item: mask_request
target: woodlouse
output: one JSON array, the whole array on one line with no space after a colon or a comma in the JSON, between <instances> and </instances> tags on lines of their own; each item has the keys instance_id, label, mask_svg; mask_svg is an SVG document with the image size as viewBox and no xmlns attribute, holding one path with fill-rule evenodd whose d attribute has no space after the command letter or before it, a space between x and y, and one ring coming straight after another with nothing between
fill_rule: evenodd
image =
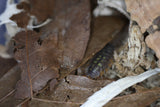
<instances>
[{"instance_id":1,"label":"woodlouse","mask_svg":"<svg viewBox=\"0 0 160 107\"><path fill-rule=\"evenodd\" d=\"M106 70L105 69L108 65L110 62L111 61L108 61L113 59L114 46L113 45L109 43L110 44L108 44L94 56L88 69L87 76L94 78L96 78L100 75L100 71Z\"/></svg>"},{"instance_id":2,"label":"woodlouse","mask_svg":"<svg viewBox=\"0 0 160 107\"><path fill-rule=\"evenodd\" d=\"M123 27L121 31L115 36L113 40L108 43L104 48L97 53L96 54L92 59L87 71L86 75L92 78L96 78L100 76L101 71L104 71L110 64L113 59L113 55L116 48L117 50L123 43L128 36L128 24L129 26L128 22L127 25Z\"/></svg>"}]
</instances>

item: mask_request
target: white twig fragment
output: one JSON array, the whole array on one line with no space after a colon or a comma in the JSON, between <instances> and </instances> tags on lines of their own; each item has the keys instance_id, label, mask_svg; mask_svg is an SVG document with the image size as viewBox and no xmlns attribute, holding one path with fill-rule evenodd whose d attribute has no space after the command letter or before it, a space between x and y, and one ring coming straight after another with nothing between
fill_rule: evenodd
<instances>
[{"instance_id":1,"label":"white twig fragment","mask_svg":"<svg viewBox=\"0 0 160 107\"><path fill-rule=\"evenodd\" d=\"M160 73L160 68L155 68L155 69L147 71L139 75L135 76L131 76L120 79L118 81L114 82L111 83L95 93L91 96L88 99L83 105L80 106L82 107L101 107L105 105L107 103L113 98L122 92L122 91L135 84L141 82L146 79L158 73Z\"/></svg>"},{"instance_id":2,"label":"white twig fragment","mask_svg":"<svg viewBox=\"0 0 160 107\"><path fill-rule=\"evenodd\" d=\"M28 25L27 28L29 29L38 28L42 27L46 25L52 21L52 19L49 19L49 18L41 24L39 25L34 26L32 25L33 26Z\"/></svg>"}]
</instances>

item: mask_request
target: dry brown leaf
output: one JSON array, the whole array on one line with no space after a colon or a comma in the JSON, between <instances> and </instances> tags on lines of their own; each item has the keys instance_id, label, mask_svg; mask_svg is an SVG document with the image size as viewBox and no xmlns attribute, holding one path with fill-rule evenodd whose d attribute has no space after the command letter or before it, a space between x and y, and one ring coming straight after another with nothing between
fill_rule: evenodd
<instances>
[{"instance_id":1,"label":"dry brown leaf","mask_svg":"<svg viewBox=\"0 0 160 107\"><path fill-rule=\"evenodd\" d=\"M155 51L158 58L160 58L159 41L159 35L158 37L159 32L156 30L159 30L160 24L159 25L160 20L159 15L160 17L160 8L159 10L160 1L158 0L151 1L149 0L138 0L134 1L126 0L127 9L130 13L131 15L131 19L136 21L139 25L141 28L143 34L146 30L147 31L151 34L146 38L146 42L148 46L149 47Z\"/></svg>"},{"instance_id":2,"label":"dry brown leaf","mask_svg":"<svg viewBox=\"0 0 160 107\"><path fill-rule=\"evenodd\" d=\"M27 14L27 12L21 12L21 13L14 15L10 18L12 20L16 22L18 26L24 28L28 25L30 18Z\"/></svg>"},{"instance_id":3,"label":"dry brown leaf","mask_svg":"<svg viewBox=\"0 0 160 107\"><path fill-rule=\"evenodd\" d=\"M160 59L160 32L158 31L154 32L156 33L151 34L148 36L147 36L146 40L145 40L148 46L156 52L156 56Z\"/></svg>"},{"instance_id":4,"label":"dry brown leaf","mask_svg":"<svg viewBox=\"0 0 160 107\"><path fill-rule=\"evenodd\" d=\"M81 104L74 103L62 102L58 102L47 100L33 99L34 100L30 101L28 105L30 106L28 107L79 107L80 105Z\"/></svg>"},{"instance_id":5,"label":"dry brown leaf","mask_svg":"<svg viewBox=\"0 0 160 107\"><path fill-rule=\"evenodd\" d=\"M147 69L151 68L156 61L155 61L153 52L147 47L146 46L143 35L141 32L140 27L137 25L134 24L130 26L130 34L128 39L128 43L124 44L120 51L120 52L115 53L114 56L115 62L112 66L112 72L116 72L116 76L117 75L121 78L127 76L135 75L140 74L144 72L145 72L144 68Z\"/></svg>"},{"instance_id":6,"label":"dry brown leaf","mask_svg":"<svg viewBox=\"0 0 160 107\"><path fill-rule=\"evenodd\" d=\"M158 0L153 0L155 1L149 0L125 0L127 8L127 10L131 15L131 19L135 21L137 21L137 22L141 28L143 34L149 27L150 27L150 24L151 26L153 22L160 14L160 8L159 10L160 1Z\"/></svg>"},{"instance_id":7,"label":"dry brown leaf","mask_svg":"<svg viewBox=\"0 0 160 107\"><path fill-rule=\"evenodd\" d=\"M58 69L62 68L71 69L76 66L80 62L84 55L89 37L90 33L90 4L89 0L85 1L73 0L75 1L69 0L71 1L62 0L58 0L54 2L56 5L54 8L55 13L56 13L52 22L37 33L33 31L29 31L23 32L18 33L14 39L16 42L17 52L16 50L15 56L19 63L23 71L21 75L21 79L18 83L16 88L17 88L16 98L23 98L30 97L30 89L31 87L29 83L29 78L27 70L27 53L25 43L26 38L24 37L28 36L28 47L27 45L29 56L28 60L29 62L29 72L31 73L31 77L32 87L34 92L37 92L43 88L49 80L58 78L59 77L59 73ZM41 44L40 45L39 40L40 34L43 39Z\"/></svg>"},{"instance_id":8,"label":"dry brown leaf","mask_svg":"<svg viewBox=\"0 0 160 107\"><path fill-rule=\"evenodd\" d=\"M58 41L57 46L61 52L59 60L61 64L61 78L63 78L74 69L76 68L76 67L81 61L84 55L87 45L90 34L90 2L89 0L83 1L76 0L72 1L60 0L58 0L54 3L56 4L55 9L55 15L53 21L47 26L42 29L42 34L41 38L45 40L49 36L53 37L52 36L57 38Z\"/></svg>"},{"instance_id":9,"label":"dry brown leaf","mask_svg":"<svg viewBox=\"0 0 160 107\"><path fill-rule=\"evenodd\" d=\"M55 3L53 3L57 0L44 0L46 1L42 0L28 0L30 4L30 11L28 12L32 13L30 14L36 16L36 17L40 23L41 22L42 22L48 18L52 17L52 16L54 12Z\"/></svg>"},{"instance_id":10,"label":"dry brown leaf","mask_svg":"<svg viewBox=\"0 0 160 107\"><path fill-rule=\"evenodd\" d=\"M75 107L79 107L88 97L89 96L102 87L106 84L110 83L112 81L106 80L92 80L82 76L68 75L67 78L60 82L60 83L54 92L50 92L42 93L36 97L36 98L29 102L29 104L31 107L33 106L38 107L42 105L49 106L54 105L57 107L62 107L66 105L66 106ZM158 88L154 88L156 89L141 90L141 91L134 94L132 94L124 96L114 98L113 100L106 105L104 106L107 107L145 107L153 102L159 98L160 98L159 92L160 94L160 89Z\"/></svg>"},{"instance_id":11,"label":"dry brown leaf","mask_svg":"<svg viewBox=\"0 0 160 107\"><path fill-rule=\"evenodd\" d=\"M21 27L25 28L28 24L31 17L30 17L31 15L36 17L39 24L40 23L41 23L47 19L52 17L54 12L54 6L55 8L54 2L57 0L44 0L46 1L40 0L26 0L26 1L19 3L17 6L18 9L22 9L25 10L20 13L12 16L11 19L12 20L16 22L19 27ZM35 22L36 24L38 23L36 22Z\"/></svg>"},{"instance_id":12,"label":"dry brown leaf","mask_svg":"<svg viewBox=\"0 0 160 107\"><path fill-rule=\"evenodd\" d=\"M158 88L154 89L152 89L145 91L142 92L142 91L138 93L128 95L120 97L115 98L110 102L103 107L145 107L149 105L153 102L157 100L159 97L160 99L160 89Z\"/></svg>"},{"instance_id":13,"label":"dry brown leaf","mask_svg":"<svg viewBox=\"0 0 160 107\"><path fill-rule=\"evenodd\" d=\"M14 37L14 40L16 40L16 44L18 45L17 50L15 54L15 58L19 61L19 64L21 68L23 71L21 75L21 80L17 83L16 90L17 88L16 97L19 98L23 98L30 97L30 87L29 78L27 70L27 55L25 43L25 37L29 36L28 37L28 46L29 60L28 58L29 64L29 71L31 75L31 78L33 91L37 92L45 86L49 79L58 78L59 74L58 73L58 67L59 67L57 59L56 60L57 56L55 56L59 53L54 51L56 51L56 49L53 45L51 48L47 48L46 50L45 44L46 46L45 42L42 47L40 44L38 44L39 35L36 33L32 31L28 31L26 32L21 32L16 35L16 37ZM54 53L49 53L48 51L52 51ZM46 56L49 55L50 57ZM57 54L55 54L56 52ZM22 39L19 39L20 38Z\"/></svg>"},{"instance_id":14,"label":"dry brown leaf","mask_svg":"<svg viewBox=\"0 0 160 107\"><path fill-rule=\"evenodd\" d=\"M76 104L78 103L79 104L85 101L86 99L87 98L102 87L111 82L111 80L93 80L83 76L68 75L66 78L67 79L64 79L59 83L57 87L54 91L53 93L52 91L48 93L43 93L38 96L35 97L38 99L42 99L51 101L55 102L56 105L56 102L67 103L73 102L73 104L76 103Z\"/></svg>"},{"instance_id":15,"label":"dry brown leaf","mask_svg":"<svg viewBox=\"0 0 160 107\"><path fill-rule=\"evenodd\" d=\"M62 52L63 56L61 59L62 63L61 67L64 68L73 68L83 57L85 52L89 37L90 33L90 4L89 0L83 1L76 0L72 1L60 0L58 0L54 3L56 4L55 9L55 14L53 22L52 22L46 27L42 31L44 35L41 36L56 36L58 40L58 45L59 49L64 52Z\"/></svg>"},{"instance_id":16,"label":"dry brown leaf","mask_svg":"<svg viewBox=\"0 0 160 107\"><path fill-rule=\"evenodd\" d=\"M14 98L15 88L15 86L17 82L20 78L20 75L21 71L19 67L17 66L16 66L11 69L4 75L2 76L4 77L0 78L0 85L1 83L0 88L0 106L3 107L10 107L8 106L12 107L11 106L13 107L17 105L19 102L20 104L20 99L19 101Z\"/></svg>"},{"instance_id":17,"label":"dry brown leaf","mask_svg":"<svg viewBox=\"0 0 160 107\"><path fill-rule=\"evenodd\" d=\"M0 78L11 69L18 63L12 58L10 59L5 59L1 57L0 58Z\"/></svg>"}]
</instances>

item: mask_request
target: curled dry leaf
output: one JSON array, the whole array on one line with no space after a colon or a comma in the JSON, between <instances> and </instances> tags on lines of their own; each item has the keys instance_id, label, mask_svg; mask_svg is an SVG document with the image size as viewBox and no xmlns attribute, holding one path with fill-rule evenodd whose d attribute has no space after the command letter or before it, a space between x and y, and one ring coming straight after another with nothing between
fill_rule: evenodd
<instances>
[{"instance_id":1,"label":"curled dry leaf","mask_svg":"<svg viewBox=\"0 0 160 107\"><path fill-rule=\"evenodd\" d=\"M93 94L93 95L88 98L88 100L80 107L86 107L90 106L95 107L101 107L106 104L116 96L120 94L123 91L133 85L143 81L148 78L159 73L160 73L160 69L158 68L154 68L156 69L149 70L139 75L135 76L129 76L118 80L109 84L102 88L98 91Z\"/></svg>"},{"instance_id":2,"label":"curled dry leaf","mask_svg":"<svg viewBox=\"0 0 160 107\"><path fill-rule=\"evenodd\" d=\"M156 53L157 57L160 58L159 45L158 40L159 42L158 30L156 33L155 31L159 29L159 22L160 10L159 8L160 2L159 0L155 0L154 2L149 0L143 1L144 0L140 0L134 1L126 0L126 2L128 13L129 11L131 15L131 19L136 21L139 25L141 28L142 33L145 33L143 32L147 31L151 34L146 38L146 42L148 46L148 47L152 48Z\"/></svg>"},{"instance_id":3,"label":"curled dry leaf","mask_svg":"<svg viewBox=\"0 0 160 107\"><path fill-rule=\"evenodd\" d=\"M89 96L93 93L98 90L106 84L110 83L112 81L108 80L92 80L87 78L83 76L68 75L65 79L62 80L54 92L49 92L51 93L46 92L46 93L44 92L37 96L36 97L36 98L29 102L29 105L32 106L36 106L40 107L47 106L51 107L55 105L57 107L77 107L81 105L87 98ZM117 97L115 98L106 105L103 107L123 107L127 105L130 107L145 107L150 104L154 101L159 98L159 92L160 92L159 88L154 88L156 89L146 90L148 89L139 91L141 92L136 92L135 94L131 94L126 96Z\"/></svg>"},{"instance_id":4,"label":"curled dry leaf","mask_svg":"<svg viewBox=\"0 0 160 107\"><path fill-rule=\"evenodd\" d=\"M103 107L145 107L149 105L153 102L159 98L160 98L160 90L159 88L155 88L155 89L148 90L140 92L138 92L134 94L124 96L115 98L110 102Z\"/></svg>"},{"instance_id":5,"label":"curled dry leaf","mask_svg":"<svg viewBox=\"0 0 160 107\"><path fill-rule=\"evenodd\" d=\"M44 103L46 103L45 100L47 101L47 99L51 103L57 107L62 107L66 104L68 105L69 103L70 107L71 107L76 104L80 104L84 102L88 96L89 96L102 87L111 82L110 80L93 80L83 76L68 75L68 76L59 83L57 87L54 91L54 92L47 93L43 93L36 97L38 99L43 99L39 102ZM32 100L30 103L32 104L34 101L34 99L32 103ZM38 102L38 101L39 100L35 101ZM37 102L36 104L38 104ZM60 103L62 104L59 104Z\"/></svg>"},{"instance_id":6,"label":"curled dry leaf","mask_svg":"<svg viewBox=\"0 0 160 107\"><path fill-rule=\"evenodd\" d=\"M33 31L29 31L23 32L18 33L14 39L16 43L16 46L17 50L15 54L15 58L19 61L19 65L20 65L23 71L21 75L21 79L18 83L16 89L17 89L16 96L16 97L21 98L31 97L30 96L30 90L29 77L27 71L27 59L29 62L29 71L31 75L31 79L33 91L37 92L43 88L49 80L59 78L59 69L62 68L71 69L75 67L80 62L84 55L89 37L90 29L90 4L89 0L83 1L76 0L72 1L72 0L68 1L64 0L55 0L55 2L53 2L57 5L54 7L55 14L51 14L55 17L54 18L51 23L46 26L37 33ZM27 42L29 46L25 46L25 42ZM29 56L28 60L27 57L26 59L27 54L27 52ZM26 40L27 35L28 36L28 40ZM29 49L28 50L28 52L25 50Z\"/></svg>"},{"instance_id":7,"label":"curled dry leaf","mask_svg":"<svg viewBox=\"0 0 160 107\"><path fill-rule=\"evenodd\" d=\"M21 12L21 13L14 15L10 18L12 20L16 22L18 26L18 27L25 28L28 24L30 19L29 14L28 16L26 12Z\"/></svg>"},{"instance_id":8,"label":"curled dry leaf","mask_svg":"<svg viewBox=\"0 0 160 107\"><path fill-rule=\"evenodd\" d=\"M139 61L143 60L144 56L144 54L146 51L146 47L144 42L144 38L142 33L138 25L133 25L132 27L131 25L130 31L130 35L129 35L130 37L128 39L128 44L129 48L128 46L129 49L127 54L129 62L131 62L130 66L131 68L135 68L136 65L134 64L138 64L139 67ZM141 58L143 59L140 59Z\"/></svg>"},{"instance_id":9,"label":"curled dry leaf","mask_svg":"<svg viewBox=\"0 0 160 107\"><path fill-rule=\"evenodd\" d=\"M131 20L133 20L137 22L141 28L143 34L147 29L148 29L151 24L152 26L153 21L160 15L160 8L159 10L160 1L158 0L150 1L152 0L135 0L137 1L133 0L134 1L130 0L125 0L127 8L127 10L131 15Z\"/></svg>"},{"instance_id":10,"label":"curled dry leaf","mask_svg":"<svg viewBox=\"0 0 160 107\"><path fill-rule=\"evenodd\" d=\"M16 22L19 27L25 28L30 22L30 21L34 21L30 23L37 24L41 23L49 18L51 18L54 12L54 6L55 8L54 4L55 0L46 0L45 2L42 0L26 0L28 1L23 1L18 4L17 7L18 9L22 9L25 10L20 13L13 15L10 19Z\"/></svg>"},{"instance_id":11,"label":"curled dry leaf","mask_svg":"<svg viewBox=\"0 0 160 107\"><path fill-rule=\"evenodd\" d=\"M154 55L146 46L145 41L144 43L144 38L139 26L135 24L134 24L130 26L130 34L128 39L128 43L124 44L125 45L121 48L119 53L114 52L116 53L114 55L115 61L116 62L112 65L114 69L111 70L115 72L120 76L121 77L132 75L136 75L141 73L144 72L142 66L146 69L147 69L151 68L152 64L156 63L154 59Z\"/></svg>"}]
</instances>

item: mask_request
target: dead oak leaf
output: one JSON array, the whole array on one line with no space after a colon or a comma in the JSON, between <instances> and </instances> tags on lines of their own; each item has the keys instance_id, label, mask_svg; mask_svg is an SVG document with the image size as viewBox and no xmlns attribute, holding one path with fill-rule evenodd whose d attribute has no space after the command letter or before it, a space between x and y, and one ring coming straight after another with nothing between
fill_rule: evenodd
<instances>
[{"instance_id":1,"label":"dead oak leaf","mask_svg":"<svg viewBox=\"0 0 160 107\"><path fill-rule=\"evenodd\" d=\"M158 9L160 4L160 1L158 0L154 0L154 2L149 0L143 1L145 0L139 0L133 1L129 0L125 0L126 6L127 6L127 10L131 15L131 19L136 21L139 25L141 28L143 34L147 29L148 29L151 24L152 26L153 21L159 16L160 10Z\"/></svg>"},{"instance_id":2,"label":"dead oak leaf","mask_svg":"<svg viewBox=\"0 0 160 107\"><path fill-rule=\"evenodd\" d=\"M6 73L18 63L13 59L12 58L8 59L7 59L0 57L0 70L1 68L0 74L0 78L4 76L2 75L6 75L4 74Z\"/></svg>"},{"instance_id":3,"label":"dead oak leaf","mask_svg":"<svg viewBox=\"0 0 160 107\"><path fill-rule=\"evenodd\" d=\"M46 94L45 92L39 95L40 96L34 96L38 99L43 99L53 101L55 101L55 105L57 100L57 102L60 102L62 103L67 102L65 103L69 102L73 102L73 104L76 103L81 103L85 101L87 97L88 98L91 95L96 91L98 90L107 84L108 84L113 81L109 80L93 80L88 78L84 76L68 75L67 77L60 82L54 91L49 92L48 96L46 91Z\"/></svg>"},{"instance_id":4,"label":"dead oak leaf","mask_svg":"<svg viewBox=\"0 0 160 107\"><path fill-rule=\"evenodd\" d=\"M141 92L137 92L137 93L124 96L120 97L118 97L114 98L114 99L104 106L105 107L145 107L149 105L153 102L157 100L159 97L160 99L160 89L158 88L154 88L156 89L152 89Z\"/></svg>"},{"instance_id":5,"label":"dead oak leaf","mask_svg":"<svg viewBox=\"0 0 160 107\"><path fill-rule=\"evenodd\" d=\"M47 26L46 26L41 30L42 34L41 39L43 39L45 41L46 38L54 36L55 37L59 40L58 41L57 45L62 55L61 56L59 60L61 64L61 68L64 69L68 69L63 72L61 69L62 77L63 77L71 71L80 63L85 53L86 49L90 34L90 22L91 18L90 11L90 1L88 0L84 1L76 0L55 0L54 14L54 18L52 22Z\"/></svg>"},{"instance_id":6,"label":"dead oak leaf","mask_svg":"<svg viewBox=\"0 0 160 107\"><path fill-rule=\"evenodd\" d=\"M77 0L74 1L70 0L69 1L63 0L59 0L55 2L57 7L55 7L55 11L57 11L54 18L51 23L42 29L40 29L40 33L37 33L33 31L22 32L18 33L14 39L16 42L16 44L21 44L17 47L23 47L21 49L17 48L17 50L15 54L15 58L19 61L19 65L20 65L23 71L21 75L21 79L18 83L16 89L17 87L17 90L16 97L21 98L31 97L30 96L30 91L29 76L27 72L27 61L28 59L29 67L29 71L31 75L31 79L33 91L36 92L43 88L50 79L55 79L59 77L58 69L61 67L62 68L72 69L74 67L80 62L84 55L87 44L89 38L90 30L90 4L89 0L85 1L81 1ZM38 42L40 36L42 37L45 35L47 35L42 41L42 42L41 46ZM27 52L30 58L26 58L27 54L26 55ZM19 37L23 41L18 41ZM27 41L28 44L26 47L25 45ZM29 49L28 50L28 52L25 50ZM23 46L21 46L22 43Z\"/></svg>"},{"instance_id":7,"label":"dead oak leaf","mask_svg":"<svg viewBox=\"0 0 160 107\"><path fill-rule=\"evenodd\" d=\"M27 36L28 45L27 43L29 60L27 57L26 46L23 47L25 48L17 48L17 50L15 54L15 58L19 61L19 64L21 68L23 71L21 75L21 80L17 83L16 90L17 88L16 97L19 98L23 98L30 97L30 85L29 78L27 70L27 61L28 59L29 67L29 71L31 75L32 87L34 92L38 92L41 89L47 84L48 80L55 78L58 78L59 74L58 73L58 66L59 68L58 62L56 58L57 58L58 52L54 52L56 49L54 46L46 49L45 44L42 45L42 46L38 44L39 34L35 32L31 31L26 31L28 32L21 32L17 34L14 38L14 40L17 40L16 43L20 43L19 42L24 45L25 45L25 41L18 41L17 37L18 38L22 38L25 40ZM50 52L48 51L52 51L53 52L51 55L46 53Z\"/></svg>"},{"instance_id":8,"label":"dead oak leaf","mask_svg":"<svg viewBox=\"0 0 160 107\"><path fill-rule=\"evenodd\" d=\"M21 71L19 67L17 65L13 67L8 70L3 76L3 77L0 78L0 85L1 83L0 88L0 107L4 107L13 106L11 107L15 106L20 103L20 99L19 101L14 98L15 88L15 86L17 82L20 78Z\"/></svg>"},{"instance_id":9,"label":"dead oak leaf","mask_svg":"<svg viewBox=\"0 0 160 107\"><path fill-rule=\"evenodd\" d=\"M32 15L32 17L35 16L37 20L37 22L34 20L36 24L41 23L47 19L52 17L54 12L54 6L55 8L54 4L55 0L44 0L46 1L40 0L29 0L21 2L17 5L18 10L19 9L21 9L25 10L20 13L16 14L11 17L11 20L15 21L19 27L21 27L25 28L28 24L30 19L32 19L31 17Z\"/></svg>"}]
</instances>

